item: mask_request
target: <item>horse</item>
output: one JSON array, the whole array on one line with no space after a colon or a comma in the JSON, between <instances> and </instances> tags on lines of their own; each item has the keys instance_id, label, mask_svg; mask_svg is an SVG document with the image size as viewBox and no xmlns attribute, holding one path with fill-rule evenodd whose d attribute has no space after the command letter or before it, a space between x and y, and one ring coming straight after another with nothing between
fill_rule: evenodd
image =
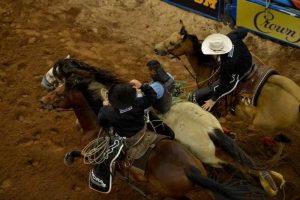
<instances>
[{"instance_id":1,"label":"horse","mask_svg":"<svg viewBox=\"0 0 300 200\"><path fill-rule=\"evenodd\" d=\"M261 176L255 169L257 164L240 148L229 138L222 133L220 124L214 116L200 107L190 102L181 102L172 106L170 111L163 117L163 121L175 132L175 139L177 140L190 150L196 157L206 164L216 168L222 168L228 164L232 164L241 171L245 173L250 173L256 176ZM107 77L100 78L98 74L99 80L107 80L107 82L113 83L115 78L108 81ZM100 91L102 90L106 83L98 83ZM86 98L91 106L96 104L89 98ZM101 75L108 75L108 77L116 77L112 74L106 72ZM43 102L49 102L45 96ZM283 149L280 149L277 154L278 156ZM96 86L95 80L91 83ZM97 87L93 87L93 93L96 88ZM97 70L102 71L98 67ZM56 99L60 99L57 95ZM215 145L216 142L220 145ZM61 65L65 67L68 65ZM95 100L99 103L99 100Z\"/></svg>"},{"instance_id":2,"label":"horse","mask_svg":"<svg viewBox=\"0 0 300 200\"><path fill-rule=\"evenodd\" d=\"M293 81L287 77L275 74L271 74L262 87L261 91L257 98L256 105L250 105L240 100L235 110L235 114L239 117L251 123L253 128L256 129L266 130L272 132L290 127L299 121L300 89L300 87ZM214 71L217 65L215 59L211 56L204 55L201 50L201 41L198 40L197 36L188 33L183 24L182 25L181 30L172 34L165 40L155 45L155 53L162 56L168 55L179 58L185 55L189 62L194 72L189 71L197 81L198 87L202 87L214 77L215 73ZM279 115L273 114L275 113L280 113Z\"/></svg>"},{"instance_id":3,"label":"horse","mask_svg":"<svg viewBox=\"0 0 300 200\"><path fill-rule=\"evenodd\" d=\"M227 185L219 183L212 179L207 177L207 173L201 161L199 160L183 146L179 143L173 140L164 139L164 140L159 141L150 153L147 163L144 176L135 173L135 171L129 169L130 177L133 178L135 177L135 181L145 181L158 191L165 197L170 197L176 199L183 199L187 193L195 189L195 185L199 186L204 189L208 189L214 193L220 199L230 199L234 200L251 199L247 194L254 193L260 197L263 193L250 185L245 183L245 185ZM66 109L73 108L78 119L82 127L84 133L93 133L94 135L98 133L100 129L95 113L88 103L79 89L70 87L67 81L65 84L57 88L41 99L44 105L47 105L47 108L60 108ZM116 170L122 174L126 174L122 165L116 165ZM208 195L212 195L210 191Z\"/></svg>"}]
</instances>

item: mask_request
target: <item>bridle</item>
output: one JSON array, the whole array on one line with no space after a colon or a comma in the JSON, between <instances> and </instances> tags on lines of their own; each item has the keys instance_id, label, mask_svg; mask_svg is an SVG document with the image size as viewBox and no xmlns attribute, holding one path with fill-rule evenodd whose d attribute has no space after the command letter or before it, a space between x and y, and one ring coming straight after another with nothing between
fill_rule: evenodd
<instances>
[{"instance_id":1,"label":"bridle","mask_svg":"<svg viewBox=\"0 0 300 200\"><path fill-rule=\"evenodd\" d=\"M198 82L198 78L197 77L188 67L182 60L179 56L175 55L170 51L172 51L180 47L182 42L186 39L183 38L181 41L176 44L175 45L174 43L172 48L166 48L167 57L168 55L172 55L168 57L172 58L170 59L176 58L181 64L187 70L190 75L195 81L197 85L198 89L200 84L201 85L205 83L210 81L219 71L220 70L220 66L216 69L212 75L206 79L200 82Z\"/></svg>"}]
</instances>

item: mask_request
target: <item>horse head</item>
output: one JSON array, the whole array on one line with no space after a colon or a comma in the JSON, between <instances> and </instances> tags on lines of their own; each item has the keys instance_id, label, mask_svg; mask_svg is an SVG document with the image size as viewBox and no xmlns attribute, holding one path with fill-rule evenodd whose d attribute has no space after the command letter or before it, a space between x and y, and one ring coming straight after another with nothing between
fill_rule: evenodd
<instances>
[{"instance_id":1,"label":"horse head","mask_svg":"<svg viewBox=\"0 0 300 200\"><path fill-rule=\"evenodd\" d=\"M52 110L58 108L66 108L64 109L70 108L70 103L68 102L68 98L64 98L66 97L65 92L65 85L63 84L61 85L59 85L55 90L48 92L48 94L44 96L40 99L40 107L44 109Z\"/></svg>"},{"instance_id":2,"label":"horse head","mask_svg":"<svg viewBox=\"0 0 300 200\"><path fill-rule=\"evenodd\" d=\"M212 56L204 55L202 52L201 47L202 43L198 40L197 35L189 34L182 22L181 23L181 27L180 31L178 31L172 34L166 39L156 45L154 50L156 54L163 56L170 55L178 58L184 55L186 56L194 71L198 86L199 87L203 86L208 77L211 75L212 71L217 65L216 61Z\"/></svg>"},{"instance_id":3,"label":"horse head","mask_svg":"<svg viewBox=\"0 0 300 200\"><path fill-rule=\"evenodd\" d=\"M190 51L192 48L193 50L193 45L192 40L189 40L189 38L193 35L189 35L184 25L182 23L182 26L179 32L175 32L165 40L155 45L155 50L154 48L155 53L162 56L171 55L178 57L183 55Z\"/></svg>"},{"instance_id":4,"label":"horse head","mask_svg":"<svg viewBox=\"0 0 300 200\"><path fill-rule=\"evenodd\" d=\"M61 85L54 90L50 92L45 96L40 99L41 107L42 108L50 110L54 110L52 109L63 111L70 109L74 111L84 135L82 138L82 144L87 144L91 139L93 137L98 134L100 128L97 119L97 114L99 110L95 111L90 105L88 101L85 97L83 93L80 89L78 83L74 79L69 79L62 85ZM98 103L100 106L101 104L99 101Z\"/></svg>"},{"instance_id":5,"label":"horse head","mask_svg":"<svg viewBox=\"0 0 300 200\"><path fill-rule=\"evenodd\" d=\"M60 108L63 109L69 109L71 108L80 107L84 98L80 91L78 90L73 89L70 87L70 83L64 83L66 84L62 84L55 89L56 90L51 91L40 99L41 108L51 110Z\"/></svg>"}]
</instances>

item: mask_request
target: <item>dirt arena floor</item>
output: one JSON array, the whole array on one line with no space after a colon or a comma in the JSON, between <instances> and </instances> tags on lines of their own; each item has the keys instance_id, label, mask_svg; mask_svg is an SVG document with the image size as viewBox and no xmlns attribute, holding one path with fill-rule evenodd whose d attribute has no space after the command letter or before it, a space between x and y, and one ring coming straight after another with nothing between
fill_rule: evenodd
<instances>
[{"instance_id":1,"label":"dirt arena floor","mask_svg":"<svg viewBox=\"0 0 300 200\"><path fill-rule=\"evenodd\" d=\"M0 200L86 200L101 199L105 200L128 199L144 199L140 195L124 184L119 180L115 180L112 192L108 195L102 195L93 191L88 188L88 172L91 166L85 166L81 161L67 168L63 163L64 154L80 144L81 134L75 124L75 115L71 112L50 112L39 109L39 98L45 94L40 85L42 77L57 59L70 55L91 64L114 72L120 76L129 79L136 78L146 82L149 78L146 72L146 62L150 59L159 59L178 80L184 80L192 84L192 80L185 70L178 62L154 55L153 50L154 45L180 29L179 20L182 19L190 33L196 34L201 39L211 33L218 32L227 33L230 29L221 24L194 14L179 9L157 0L85 0L0 0L0 139ZM265 63L276 68L284 75L294 80L300 85L300 50L280 45L253 35L249 33L246 42L251 51ZM296 126L284 131L292 140L292 144L285 149L285 158L273 168L283 174L289 183L286 188L285 200L292 200L300 199L300 127L299 122ZM261 136L269 134L265 132L246 131L247 124L236 119L225 124L238 134L238 143L251 155L256 158L267 159L271 156L272 150L265 148L261 142ZM284 199L282 192L276 199ZM198 199L206 199L198 195Z\"/></svg>"}]
</instances>

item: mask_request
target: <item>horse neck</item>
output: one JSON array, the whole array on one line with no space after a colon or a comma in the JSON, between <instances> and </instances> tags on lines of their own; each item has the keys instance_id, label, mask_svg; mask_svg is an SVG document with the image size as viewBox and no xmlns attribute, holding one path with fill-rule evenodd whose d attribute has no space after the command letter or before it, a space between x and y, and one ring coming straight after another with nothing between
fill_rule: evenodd
<instances>
[{"instance_id":1,"label":"horse neck","mask_svg":"<svg viewBox=\"0 0 300 200\"><path fill-rule=\"evenodd\" d=\"M77 101L76 107L74 104L74 111L77 118L84 133L92 131L97 132L99 131L100 127L97 121L97 117L94 112L83 97L83 95L82 94L82 98L79 103Z\"/></svg>"},{"instance_id":2,"label":"horse neck","mask_svg":"<svg viewBox=\"0 0 300 200\"><path fill-rule=\"evenodd\" d=\"M197 82L199 83L203 82L204 85L205 83L207 78L209 78L212 73L213 68L207 64L203 63L204 64L200 65L200 61L196 53L194 52L188 52L185 54L193 70L194 71L197 78Z\"/></svg>"}]
</instances>

